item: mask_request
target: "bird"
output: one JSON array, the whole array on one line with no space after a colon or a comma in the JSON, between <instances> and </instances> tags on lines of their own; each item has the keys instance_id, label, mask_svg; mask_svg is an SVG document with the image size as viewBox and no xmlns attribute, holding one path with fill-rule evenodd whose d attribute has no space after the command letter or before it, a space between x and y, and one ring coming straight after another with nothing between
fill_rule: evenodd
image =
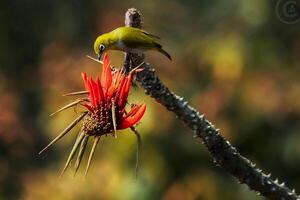
<instances>
[{"instance_id":1,"label":"bird","mask_svg":"<svg viewBox=\"0 0 300 200\"><path fill-rule=\"evenodd\" d=\"M100 61L103 53L108 50L115 50L122 51L128 53L142 53L147 50L154 50L159 52L166 56L170 60L172 60L170 54L163 49L161 44L156 41L161 38L148 32L144 30L132 27L127 27L123 26L125 27L120 27L113 30L111 32L105 33L97 37L94 43L94 50L97 55Z\"/></svg>"}]
</instances>

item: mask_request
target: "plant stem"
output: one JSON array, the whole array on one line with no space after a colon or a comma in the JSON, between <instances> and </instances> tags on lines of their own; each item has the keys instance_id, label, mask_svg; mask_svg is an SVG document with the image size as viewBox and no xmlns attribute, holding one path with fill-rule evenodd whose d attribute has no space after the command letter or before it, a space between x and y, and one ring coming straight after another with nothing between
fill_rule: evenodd
<instances>
[{"instance_id":1,"label":"plant stem","mask_svg":"<svg viewBox=\"0 0 300 200\"><path fill-rule=\"evenodd\" d=\"M284 183L279 184L278 180L272 180L270 176L265 174L251 162L240 154L222 135L219 130L215 128L213 124L209 121L195 109L189 105L186 100L170 91L167 86L164 85L156 74L154 69L147 63L142 66L143 70L137 74L137 80L145 90L145 93L153 98L168 110L175 113L177 117L193 130L195 136L201 138L208 150L215 164L224 169L233 176L237 178L239 182L248 185L250 189L272 200L295 200L300 199L297 195L294 190L289 189ZM134 27L141 28L141 15L135 8L131 8L126 12L125 19L125 25ZM144 55L130 54L133 67L143 62Z\"/></svg>"}]
</instances>

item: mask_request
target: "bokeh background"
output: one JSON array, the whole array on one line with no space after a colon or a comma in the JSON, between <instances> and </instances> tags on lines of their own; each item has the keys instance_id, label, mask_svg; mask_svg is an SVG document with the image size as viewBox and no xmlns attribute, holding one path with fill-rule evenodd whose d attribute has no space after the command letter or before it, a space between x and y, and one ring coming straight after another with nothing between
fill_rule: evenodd
<instances>
[{"instance_id":1,"label":"bokeh background","mask_svg":"<svg viewBox=\"0 0 300 200\"><path fill-rule=\"evenodd\" d=\"M87 180L83 180L83 167L74 179L72 167L60 181L58 177L76 136L76 129L41 156L36 153L43 147L77 116L76 110L71 109L52 118L48 115L59 107L72 101L72 97L61 97L63 93L84 89L80 74L83 70L95 76L100 70L101 66L85 57L86 54L94 55L92 49L93 42L98 34L109 31L124 24L124 14L128 8L135 7L143 13L143 27L150 32L161 36L164 47L174 57L172 62L156 52L148 52L146 58L156 69L157 75L175 92L183 96L195 107L205 114L222 132L227 139L245 156L254 162L266 172L272 172L272 176L286 182L288 186L300 192L300 60L300 24L286 24L279 19L275 10L277 0L211 0L157 0L103 1L99 0L85 1L73 0L61 1L57 0L41 1L28 0L20 1L1 0L0 5L0 110L0 199L45 200L121 199L208 200L264 200L253 192L215 165L200 140L192 138L192 132L163 107L144 94L140 87L132 91L131 101L141 101L147 103L148 109L142 123L137 127L143 139L139 177L135 180L135 161L136 143L134 135L129 131L121 131L117 139L110 137L103 138L91 167ZM118 66L122 64L123 54L118 52L109 52L113 65Z\"/></svg>"}]
</instances>

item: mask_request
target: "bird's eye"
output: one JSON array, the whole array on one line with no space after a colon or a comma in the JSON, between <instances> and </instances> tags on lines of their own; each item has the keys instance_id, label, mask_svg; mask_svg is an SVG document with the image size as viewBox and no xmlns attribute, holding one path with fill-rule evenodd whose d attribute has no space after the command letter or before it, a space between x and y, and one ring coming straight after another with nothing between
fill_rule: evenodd
<instances>
[{"instance_id":1,"label":"bird's eye","mask_svg":"<svg viewBox=\"0 0 300 200\"><path fill-rule=\"evenodd\" d=\"M103 52L105 48L105 47L102 43L99 47L100 52Z\"/></svg>"}]
</instances>

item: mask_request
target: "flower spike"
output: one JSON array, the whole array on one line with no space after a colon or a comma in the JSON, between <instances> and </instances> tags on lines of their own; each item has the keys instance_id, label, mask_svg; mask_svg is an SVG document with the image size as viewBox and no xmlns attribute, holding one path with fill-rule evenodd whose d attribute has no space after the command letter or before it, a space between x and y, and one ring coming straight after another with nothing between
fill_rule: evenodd
<instances>
[{"instance_id":1,"label":"flower spike","mask_svg":"<svg viewBox=\"0 0 300 200\"><path fill-rule=\"evenodd\" d=\"M74 176L75 176L79 168L86 149L89 137L94 137L94 141L90 153L85 173L86 177L98 143L102 135L106 135L111 134L115 137L117 137L117 130L131 128L139 122L145 113L146 108L146 104L134 104L128 112L126 110L126 106L128 103L128 97L130 90L133 73L137 71L139 67L135 68L131 72L127 73L122 69L112 69L108 55L104 53L103 62L102 74L94 79L90 76L88 77L86 73L81 73L82 78L85 90L66 94L65 96L82 95L86 95L86 97L78 99L75 101L61 108L52 115L63 111L74 106L79 105L83 106L87 110L77 118L43 149L40 154L64 136L79 122L83 119L81 130L74 144L67 160L61 173L61 177L69 166L77 151L77 154L74 169L75 169Z\"/></svg>"}]
</instances>

